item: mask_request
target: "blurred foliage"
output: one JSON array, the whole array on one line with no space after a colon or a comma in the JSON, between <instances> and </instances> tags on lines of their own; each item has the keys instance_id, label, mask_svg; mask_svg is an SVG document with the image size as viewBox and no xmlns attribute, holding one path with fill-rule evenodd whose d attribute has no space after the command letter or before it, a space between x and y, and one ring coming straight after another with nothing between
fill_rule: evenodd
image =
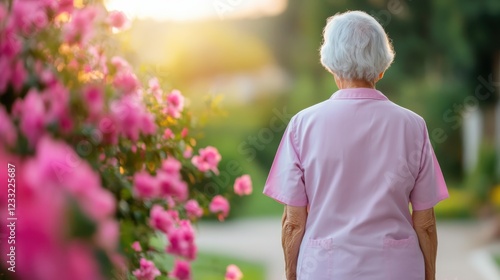
<instances>
[{"instance_id":1,"label":"blurred foliage","mask_svg":"<svg viewBox=\"0 0 500 280\"><path fill-rule=\"evenodd\" d=\"M491 194L491 200L496 209L500 210L500 184L498 184L492 189Z\"/></svg>"},{"instance_id":2,"label":"blurred foliage","mask_svg":"<svg viewBox=\"0 0 500 280\"><path fill-rule=\"evenodd\" d=\"M465 219L473 217L475 214L473 210L477 205L477 202L474 197L470 195L470 193L462 188L457 188L449 185L449 192L451 199L447 199L441 202L435 206L435 214L437 218L458 218Z\"/></svg>"},{"instance_id":3,"label":"blurred foliage","mask_svg":"<svg viewBox=\"0 0 500 280\"><path fill-rule=\"evenodd\" d=\"M496 170L498 162L495 150L492 145L483 144L481 147L477 164L475 169L466 177L465 181L465 185L471 193L473 193L478 200L482 202L489 202L491 193L494 186L500 184L500 178L496 175Z\"/></svg>"}]
</instances>

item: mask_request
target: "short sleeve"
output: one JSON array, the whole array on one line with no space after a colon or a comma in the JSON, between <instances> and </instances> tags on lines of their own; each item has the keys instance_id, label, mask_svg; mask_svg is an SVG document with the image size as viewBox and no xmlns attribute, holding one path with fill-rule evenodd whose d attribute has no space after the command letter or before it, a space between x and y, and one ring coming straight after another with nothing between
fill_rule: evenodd
<instances>
[{"instance_id":1,"label":"short sleeve","mask_svg":"<svg viewBox=\"0 0 500 280\"><path fill-rule=\"evenodd\" d=\"M424 124L424 139L421 158L420 161L420 167L418 175L416 178L414 187L410 195L410 200L413 210L425 210L434 207L439 202L449 197L448 190L440 167L432 147L426 127Z\"/></svg>"},{"instance_id":2,"label":"short sleeve","mask_svg":"<svg viewBox=\"0 0 500 280\"><path fill-rule=\"evenodd\" d=\"M299 158L298 150L296 140L296 136L294 133L294 123L295 119L293 117L284 133L284 134L278 149L266 182L263 193L281 203L293 206L307 206L308 202L304 184L303 171Z\"/></svg>"}]
</instances>

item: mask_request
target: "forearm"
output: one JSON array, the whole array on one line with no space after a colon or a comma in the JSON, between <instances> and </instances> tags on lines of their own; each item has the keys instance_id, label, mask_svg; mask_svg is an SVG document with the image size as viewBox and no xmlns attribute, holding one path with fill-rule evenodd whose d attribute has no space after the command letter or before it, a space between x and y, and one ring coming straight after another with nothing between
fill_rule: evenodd
<instances>
[{"instance_id":1,"label":"forearm","mask_svg":"<svg viewBox=\"0 0 500 280\"><path fill-rule=\"evenodd\" d=\"M304 233L304 229L298 228L291 224L285 224L283 228L282 238L282 242L285 259L285 269L287 280L296 280L296 273L297 263L300 246Z\"/></svg>"},{"instance_id":2,"label":"forearm","mask_svg":"<svg viewBox=\"0 0 500 280\"><path fill-rule=\"evenodd\" d=\"M435 280L436 268L437 246L438 243L437 238L437 233L435 219L433 218L415 225L415 231L416 231L420 246L424 258L425 268L425 280Z\"/></svg>"},{"instance_id":3,"label":"forearm","mask_svg":"<svg viewBox=\"0 0 500 280\"><path fill-rule=\"evenodd\" d=\"M435 273L437 250L437 236L435 228L435 224L432 228L416 230L419 241L420 247L422 251L424 259L425 265L425 280L435 280Z\"/></svg>"},{"instance_id":4,"label":"forearm","mask_svg":"<svg viewBox=\"0 0 500 280\"><path fill-rule=\"evenodd\" d=\"M297 276L296 277L297 262L301 243L304 235L305 229L305 222L300 220L294 219L294 217L288 217L285 210L282 222L282 245L284 253L285 263L285 271L287 280L296 280Z\"/></svg>"}]
</instances>

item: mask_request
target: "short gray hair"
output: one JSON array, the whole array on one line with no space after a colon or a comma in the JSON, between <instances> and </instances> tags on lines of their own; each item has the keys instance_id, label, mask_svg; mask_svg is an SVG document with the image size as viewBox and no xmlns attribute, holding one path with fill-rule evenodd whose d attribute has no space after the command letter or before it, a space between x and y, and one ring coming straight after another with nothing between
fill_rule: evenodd
<instances>
[{"instance_id":1,"label":"short gray hair","mask_svg":"<svg viewBox=\"0 0 500 280\"><path fill-rule=\"evenodd\" d=\"M362 11L348 11L348 12L337 14L329 18L323 32L324 40L320 50L321 60L322 65L329 71L342 79L353 80L357 79L369 81L374 81L378 75L386 70L392 62L395 54L391 43L383 28L376 19Z\"/></svg>"}]
</instances>

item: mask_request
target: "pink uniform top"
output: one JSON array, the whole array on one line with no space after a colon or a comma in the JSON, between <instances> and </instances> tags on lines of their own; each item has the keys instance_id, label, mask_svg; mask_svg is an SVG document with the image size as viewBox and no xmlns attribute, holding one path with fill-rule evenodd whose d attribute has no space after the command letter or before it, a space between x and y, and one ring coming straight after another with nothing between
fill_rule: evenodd
<instances>
[{"instance_id":1,"label":"pink uniform top","mask_svg":"<svg viewBox=\"0 0 500 280\"><path fill-rule=\"evenodd\" d=\"M276 155L264 189L264 194L282 203L293 206L309 206L309 211L305 232L299 253L297 275L299 280L424 280L424 261L412 223L409 203L414 210L429 209L448 196L447 187L430 142L425 122L420 116L391 102L387 97L377 90L364 88L338 90L330 99L301 111L292 118L284 134Z\"/></svg>"}]
</instances>

